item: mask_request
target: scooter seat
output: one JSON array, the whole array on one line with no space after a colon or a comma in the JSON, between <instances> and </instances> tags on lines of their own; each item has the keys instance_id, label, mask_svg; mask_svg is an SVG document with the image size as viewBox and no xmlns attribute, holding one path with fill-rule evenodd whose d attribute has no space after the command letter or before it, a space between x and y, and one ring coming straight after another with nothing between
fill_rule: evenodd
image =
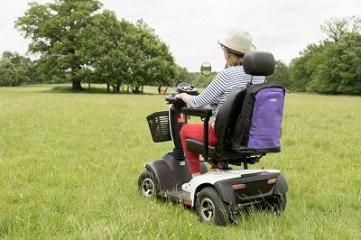
<instances>
[{"instance_id":1,"label":"scooter seat","mask_svg":"<svg viewBox=\"0 0 361 240\"><path fill-rule=\"evenodd\" d=\"M193 139L186 139L186 147L189 151L201 154L203 155L204 153L204 145L202 141L198 141ZM210 145L208 145L208 156L209 158L213 158L215 154L215 147Z\"/></svg>"}]
</instances>

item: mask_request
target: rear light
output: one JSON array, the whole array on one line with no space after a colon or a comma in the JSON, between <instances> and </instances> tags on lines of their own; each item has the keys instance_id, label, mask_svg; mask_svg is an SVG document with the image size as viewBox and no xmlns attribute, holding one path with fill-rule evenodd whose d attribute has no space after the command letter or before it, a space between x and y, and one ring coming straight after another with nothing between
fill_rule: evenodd
<instances>
[{"instance_id":1,"label":"rear light","mask_svg":"<svg viewBox=\"0 0 361 240\"><path fill-rule=\"evenodd\" d=\"M232 187L234 190L238 190L245 189L246 188L246 184L238 183L240 184L233 184Z\"/></svg>"},{"instance_id":2,"label":"rear light","mask_svg":"<svg viewBox=\"0 0 361 240\"><path fill-rule=\"evenodd\" d=\"M276 178L270 178L269 180L268 178L267 184L271 184L269 185L274 184L275 184L277 180Z\"/></svg>"}]
</instances>

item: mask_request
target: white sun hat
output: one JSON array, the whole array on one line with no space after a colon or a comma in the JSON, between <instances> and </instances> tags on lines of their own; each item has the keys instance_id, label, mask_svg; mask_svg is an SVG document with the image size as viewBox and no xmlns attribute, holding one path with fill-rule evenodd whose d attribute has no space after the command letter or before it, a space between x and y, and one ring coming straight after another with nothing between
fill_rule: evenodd
<instances>
[{"instance_id":1,"label":"white sun hat","mask_svg":"<svg viewBox=\"0 0 361 240\"><path fill-rule=\"evenodd\" d=\"M238 54L242 54L242 55L250 51L251 49L252 43L252 39L251 35L247 32L236 30L235 29L230 31L229 32L223 41L218 41L218 43L232 51Z\"/></svg>"}]
</instances>

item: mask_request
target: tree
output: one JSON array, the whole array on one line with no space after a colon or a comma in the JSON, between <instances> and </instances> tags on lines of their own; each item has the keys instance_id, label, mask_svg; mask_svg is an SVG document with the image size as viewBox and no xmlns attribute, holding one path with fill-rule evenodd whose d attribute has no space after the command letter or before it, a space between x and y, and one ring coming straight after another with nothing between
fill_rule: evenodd
<instances>
[{"instance_id":1,"label":"tree","mask_svg":"<svg viewBox=\"0 0 361 240\"><path fill-rule=\"evenodd\" d=\"M133 43L132 47L127 49L129 50L128 54L132 57L133 60L130 65L131 77L129 84L133 87L133 92L137 93L141 87L145 85L162 86L171 86L176 73L176 66L167 46L155 34L153 29L149 28L143 20L139 20L136 25L136 31L128 36L127 40Z\"/></svg>"},{"instance_id":2,"label":"tree","mask_svg":"<svg viewBox=\"0 0 361 240\"><path fill-rule=\"evenodd\" d=\"M28 51L41 55L38 61L39 70L53 79L60 81L72 81L74 90L82 90L81 81L87 80L89 84L93 82L100 83L107 83L108 87L112 85L115 92L119 92L121 85L126 84L132 86L134 92L139 92L143 85L171 85L171 80L174 79L176 66L167 46L162 42L152 29L147 26L143 20L139 20L135 25L124 20L118 21L114 12L106 10L100 12L101 4L98 0L77 0L73 1L67 0L59 0L54 3L43 4L32 3L24 16L19 18L16 23L19 30L32 40Z\"/></svg>"},{"instance_id":3,"label":"tree","mask_svg":"<svg viewBox=\"0 0 361 240\"><path fill-rule=\"evenodd\" d=\"M290 71L291 85L294 90L316 92L326 94L354 94L361 95L361 34L354 32L349 32L344 34L336 41L324 41L318 44L314 44L310 45L302 52L300 56L292 61L290 65Z\"/></svg>"},{"instance_id":4,"label":"tree","mask_svg":"<svg viewBox=\"0 0 361 240\"><path fill-rule=\"evenodd\" d=\"M73 84L73 90L82 90L81 83L84 72L88 71L86 62L80 55L81 41L83 37L83 31L92 19L94 15L102 6L100 2L96 0L89 0L85 1L79 0L59 0L54 3L48 3L43 5L35 2L30 3L29 7L24 16L19 18L16 23L16 27L24 34L26 38L30 38L32 41L29 46L29 51L40 55L39 63L39 69L50 77L62 79L69 79Z\"/></svg>"},{"instance_id":5,"label":"tree","mask_svg":"<svg viewBox=\"0 0 361 240\"><path fill-rule=\"evenodd\" d=\"M129 48L132 48L132 44L129 38L136 31L136 27L132 24L123 20L122 22L118 21L114 12L109 11L105 11L94 16L92 20L84 30L84 36L81 41L80 55L87 66L91 66L92 81L96 83L104 83L113 86L114 92L119 92L121 84L130 81L131 69L131 64L134 60L129 56Z\"/></svg>"},{"instance_id":6,"label":"tree","mask_svg":"<svg viewBox=\"0 0 361 240\"><path fill-rule=\"evenodd\" d=\"M288 66L284 63L280 61L276 61L275 64L275 70L273 74L271 76L267 77L269 81L272 81L286 88L289 88L291 84L290 85L289 77Z\"/></svg>"},{"instance_id":7,"label":"tree","mask_svg":"<svg viewBox=\"0 0 361 240\"><path fill-rule=\"evenodd\" d=\"M326 46L330 44L327 40L318 44L311 44L306 47L301 53L300 51L300 56L292 60L289 67L290 85L290 89L297 91L317 91L319 88L318 78L316 77L315 73L322 62L323 52Z\"/></svg>"},{"instance_id":8,"label":"tree","mask_svg":"<svg viewBox=\"0 0 361 240\"><path fill-rule=\"evenodd\" d=\"M37 73L34 63L28 58L21 56L20 54L6 51L2 54L2 58L0 60L0 86L17 86L22 84L26 84L35 83L40 81L39 76Z\"/></svg>"},{"instance_id":9,"label":"tree","mask_svg":"<svg viewBox=\"0 0 361 240\"><path fill-rule=\"evenodd\" d=\"M157 86L166 85L171 85L171 80L174 78L176 65L167 47L142 20L135 25L125 20L118 21L114 12L109 11L105 11L94 16L92 20L84 30L84 36L81 42L81 55L88 66L92 66L92 72L98 82L106 83L113 86L115 92L119 92L120 86L125 84L130 85L135 93L140 92L143 85L153 85Z\"/></svg>"},{"instance_id":10,"label":"tree","mask_svg":"<svg viewBox=\"0 0 361 240\"><path fill-rule=\"evenodd\" d=\"M177 65L175 71L175 76L174 80L173 85L176 86L180 83L185 81L190 82L189 76L189 72L188 72L187 68L183 67Z\"/></svg>"},{"instance_id":11,"label":"tree","mask_svg":"<svg viewBox=\"0 0 361 240\"><path fill-rule=\"evenodd\" d=\"M322 32L324 32L330 39L334 41L338 41L345 33L356 32L357 32L361 31L361 18L358 16L350 16L352 17L336 18L332 18L326 21L325 22L325 23L320 26Z\"/></svg>"},{"instance_id":12,"label":"tree","mask_svg":"<svg viewBox=\"0 0 361 240\"><path fill-rule=\"evenodd\" d=\"M344 34L338 41L333 44L331 44L323 51L323 61L319 63L318 70L316 78L318 79L319 87L318 92L330 94L344 94L361 95L361 34L355 32Z\"/></svg>"}]
</instances>

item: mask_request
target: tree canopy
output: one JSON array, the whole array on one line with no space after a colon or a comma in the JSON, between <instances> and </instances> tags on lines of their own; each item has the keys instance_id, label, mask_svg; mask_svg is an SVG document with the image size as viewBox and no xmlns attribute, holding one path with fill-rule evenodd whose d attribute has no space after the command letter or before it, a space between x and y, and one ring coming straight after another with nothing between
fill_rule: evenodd
<instances>
[{"instance_id":1,"label":"tree canopy","mask_svg":"<svg viewBox=\"0 0 361 240\"><path fill-rule=\"evenodd\" d=\"M328 37L330 39L334 41L338 41L344 34L349 33L360 32L361 30L361 19L359 16L355 15L353 16L346 17L340 18L332 18L328 20L325 21L320 27L322 32L324 32Z\"/></svg>"},{"instance_id":2,"label":"tree canopy","mask_svg":"<svg viewBox=\"0 0 361 240\"><path fill-rule=\"evenodd\" d=\"M21 55L15 52L9 52L7 51L2 54L0 61L0 86L18 86L22 84L27 84L36 83L41 81L41 77L37 70L35 65L33 61L28 58Z\"/></svg>"},{"instance_id":3,"label":"tree canopy","mask_svg":"<svg viewBox=\"0 0 361 240\"><path fill-rule=\"evenodd\" d=\"M207 86L214 77L216 72L204 78L199 72L188 72L186 68L176 65L168 47L142 19L133 24L125 20L118 20L114 12L103 9L100 0L56 0L50 3L42 4L31 2L25 14L16 21L16 26L31 42L28 51L38 58L34 61L15 53L5 52L0 61L0 85L16 86L25 83L33 83L45 79L49 82L72 82L74 90L82 90L81 82L96 83L103 83L108 85L108 91L112 85L114 92L119 92L122 85L126 85L134 92L139 92L144 85L163 86L174 85L183 81L191 82L201 88ZM357 16L340 18L332 18L324 22L320 27L327 37L325 40L308 45L288 66L280 61L276 61L275 73L267 79L294 91L309 91L330 94L354 94L361 95L361 17Z\"/></svg>"},{"instance_id":4,"label":"tree canopy","mask_svg":"<svg viewBox=\"0 0 361 240\"><path fill-rule=\"evenodd\" d=\"M350 94L361 95L361 37L359 25L360 21L356 16L351 18L344 18L340 20L334 19L326 21L326 25L322 25L321 29L326 32L328 39L324 40L317 44L311 44L307 46L305 50L301 52L299 57L293 59L290 65L290 83L293 90L300 91L308 91L329 94Z\"/></svg>"},{"instance_id":5,"label":"tree canopy","mask_svg":"<svg viewBox=\"0 0 361 240\"><path fill-rule=\"evenodd\" d=\"M114 12L102 9L102 4L96 0L59 0L52 3L41 4L34 2L29 4L29 8L24 15L17 20L16 25L26 38L32 39L28 51L39 56L38 64L40 70L50 78L62 81L72 81L74 90L81 90L81 81L112 84L119 92L119 85L124 84L131 85L135 90L144 85L169 85L176 72L176 66L168 48L150 28L141 20L134 24L124 20L119 21Z\"/></svg>"},{"instance_id":6,"label":"tree canopy","mask_svg":"<svg viewBox=\"0 0 361 240\"><path fill-rule=\"evenodd\" d=\"M279 60L278 59L275 63L275 69L273 74L267 77L268 81L271 81L276 83L286 88L290 88L291 86L289 80L289 74L288 67L286 64Z\"/></svg>"},{"instance_id":7,"label":"tree canopy","mask_svg":"<svg viewBox=\"0 0 361 240\"><path fill-rule=\"evenodd\" d=\"M29 52L40 55L39 65L43 72L46 72L48 77L55 77L61 79L68 79L72 81L74 90L79 90L81 87L80 83L84 67L87 63L80 57L81 39L84 37L83 32L84 28L90 23L95 14L101 7L101 3L96 0L83 1L79 0L60 0L53 3L47 3L43 5L36 2L30 3L25 15L17 20L16 25L20 31L24 33L26 38L30 38L32 41L29 46Z\"/></svg>"}]
</instances>

